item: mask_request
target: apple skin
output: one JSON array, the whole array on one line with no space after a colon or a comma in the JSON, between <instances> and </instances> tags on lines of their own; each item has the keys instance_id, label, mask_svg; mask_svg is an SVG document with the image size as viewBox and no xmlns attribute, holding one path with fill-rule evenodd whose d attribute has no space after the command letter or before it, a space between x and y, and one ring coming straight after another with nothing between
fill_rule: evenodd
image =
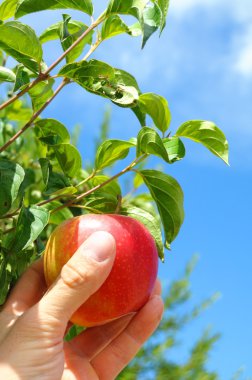
<instances>
[{"instance_id":1,"label":"apple skin","mask_svg":"<svg viewBox=\"0 0 252 380\"><path fill-rule=\"evenodd\" d=\"M150 233L142 223L130 217L114 214L101 215L93 214L87 214L70 219L57 226L50 237L47 244L44 256L44 272L47 285L50 286L56 279L60 273L62 267L70 258L84 241L93 233L97 231L106 231L112 234L116 242L116 257L111 271L108 277L101 287L72 315L71 322L75 323L81 326L89 327L106 323L112 320L129 313L138 311L148 300L153 289L157 275L158 267L158 254L155 242Z\"/></svg>"}]
</instances>

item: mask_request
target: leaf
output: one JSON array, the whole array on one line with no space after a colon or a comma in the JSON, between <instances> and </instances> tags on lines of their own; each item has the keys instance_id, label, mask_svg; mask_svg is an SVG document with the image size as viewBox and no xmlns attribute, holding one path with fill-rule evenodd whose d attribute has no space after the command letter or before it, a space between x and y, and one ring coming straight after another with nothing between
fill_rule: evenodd
<instances>
[{"instance_id":1,"label":"leaf","mask_svg":"<svg viewBox=\"0 0 252 380\"><path fill-rule=\"evenodd\" d=\"M143 154L152 154L160 157L166 161L167 162L169 162L169 158L161 137L158 134L154 129L147 127L143 127L140 131L137 138L137 157L141 156Z\"/></svg>"},{"instance_id":2,"label":"leaf","mask_svg":"<svg viewBox=\"0 0 252 380\"><path fill-rule=\"evenodd\" d=\"M11 70L5 67L1 66L0 67L0 83L3 82L15 82L16 78L16 77L15 73Z\"/></svg>"},{"instance_id":3,"label":"leaf","mask_svg":"<svg viewBox=\"0 0 252 380\"><path fill-rule=\"evenodd\" d=\"M152 93L145 93L139 96L139 104L141 111L151 116L152 119L155 125L158 129L164 133L168 128L170 124L171 120L171 115L168 104L167 100L163 97L159 95Z\"/></svg>"},{"instance_id":4,"label":"leaf","mask_svg":"<svg viewBox=\"0 0 252 380\"><path fill-rule=\"evenodd\" d=\"M157 3L154 3L150 4L144 9L143 14L143 23L142 27L143 31L143 37L142 48L144 47L147 41L150 37L162 24L162 14L160 9Z\"/></svg>"},{"instance_id":5,"label":"leaf","mask_svg":"<svg viewBox=\"0 0 252 380\"><path fill-rule=\"evenodd\" d=\"M135 106L138 99L138 88L132 85L133 83L133 78L130 74L114 68L104 62L92 59L94 60L87 61L83 61L76 63L72 63L65 66L60 70L59 75L73 80L88 91L109 99L120 106L129 107ZM129 85L129 78L131 78L131 85ZM127 76L127 82L125 81Z\"/></svg>"},{"instance_id":6,"label":"leaf","mask_svg":"<svg viewBox=\"0 0 252 380\"><path fill-rule=\"evenodd\" d=\"M21 64L20 64L17 66L15 83L14 87L13 92L15 92L19 90L21 91L23 89L29 84L30 80L29 74L28 73L26 68Z\"/></svg>"},{"instance_id":7,"label":"leaf","mask_svg":"<svg viewBox=\"0 0 252 380\"><path fill-rule=\"evenodd\" d=\"M33 108L34 112L38 111L53 95L54 93L53 88L54 82L53 78L48 80L42 81L37 84L32 88L28 92L31 98Z\"/></svg>"},{"instance_id":8,"label":"leaf","mask_svg":"<svg viewBox=\"0 0 252 380\"><path fill-rule=\"evenodd\" d=\"M55 224L57 225L68 219L72 218L73 216L72 211L71 213L70 209L65 207L65 208L62 209L54 213L51 213L50 216L49 220L49 224ZM42 207L49 211L53 210L61 206L63 204L57 201L53 201L49 203Z\"/></svg>"},{"instance_id":9,"label":"leaf","mask_svg":"<svg viewBox=\"0 0 252 380\"><path fill-rule=\"evenodd\" d=\"M46 195L57 194L72 193L73 193L72 187L70 182L68 178L63 175L62 173L54 172L52 168L52 166L48 158L40 158L39 161L41 168L42 174L42 178L46 188L44 192Z\"/></svg>"},{"instance_id":10,"label":"leaf","mask_svg":"<svg viewBox=\"0 0 252 380\"><path fill-rule=\"evenodd\" d=\"M18 252L27 248L40 234L48 223L49 219L49 214L47 210L41 207L40 207L34 205L27 208L25 207L22 208L18 218L16 229L12 234L9 234L7 243L6 248L14 252Z\"/></svg>"},{"instance_id":11,"label":"leaf","mask_svg":"<svg viewBox=\"0 0 252 380\"><path fill-rule=\"evenodd\" d=\"M97 151L96 156L95 164L96 170L100 170L105 168L106 167L110 166L118 160L124 159L128 154L130 148L135 146L135 144L128 141L118 140L105 140L100 146Z\"/></svg>"},{"instance_id":12,"label":"leaf","mask_svg":"<svg viewBox=\"0 0 252 380\"><path fill-rule=\"evenodd\" d=\"M70 135L67 129L62 123L55 119L49 118L45 119L41 119L37 121L36 120L35 126L36 134L40 141L48 145L57 145L63 143L69 143L70 141Z\"/></svg>"},{"instance_id":13,"label":"leaf","mask_svg":"<svg viewBox=\"0 0 252 380\"><path fill-rule=\"evenodd\" d=\"M103 186L102 191L103 191L112 195L116 200L120 194L121 196L121 189L117 181L118 180L114 180L112 181L111 181L107 184ZM92 188L104 183L105 182L110 179L110 177L103 175L96 175L94 178L89 181L89 182L92 187Z\"/></svg>"},{"instance_id":14,"label":"leaf","mask_svg":"<svg viewBox=\"0 0 252 380\"><path fill-rule=\"evenodd\" d=\"M79 26L78 30L73 34L71 34L68 27L71 19L71 17L67 15L63 15L63 22L59 23L58 34L60 37L62 47L65 52L89 27L84 24L79 22L78 21ZM92 43L92 39L93 31L92 31L74 48L67 54L66 58L66 62L69 63L74 61L81 55L86 44L91 44Z\"/></svg>"},{"instance_id":15,"label":"leaf","mask_svg":"<svg viewBox=\"0 0 252 380\"><path fill-rule=\"evenodd\" d=\"M140 123L140 124L142 127L146 125L146 115L144 111L143 113L139 105L136 106L130 109L134 112Z\"/></svg>"},{"instance_id":16,"label":"leaf","mask_svg":"<svg viewBox=\"0 0 252 380\"><path fill-rule=\"evenodd\" d=\"M57 145L53 145L52 147L54 151L55 155L62 170L66 175L70 177L74 177L82 167L82 160L79 152L77 148L72 145L68 143L64 143Z\"/></svg>"},{"instance_id":17,"label":"leaf","mask_svg":"<svg viewBox=\"0 0 252 380\"><path fill-rule=\"evenodd\" d=\"M108 39L120 34L125 33L130 34L128 35L133 35L134 31L134 29L130 30L130 29L118 15L111 15L103 22L101 32L101 39L104 40Z\"/></svg>"},{"instance_id":18,"label":"leaf","mask_svg":"<svg viewBox=\"0 0 252 380\"><path fill-rule=\"evenodd\" d=\"M161 32L162 32L166 24L166 19L169 7L169 4L170 0L157 0L162 13L162 17L161 28L160 27Z\"/></svg>"},{"instance_id":19,"label":"leaf","mask_svg":"<svg viewBox=\"0 0 252 380\"><path fill-rule=\"evenodd\" d=\"M155 2L150 3L149 0L110 0L107 10L106 14L107 16L111 15L118 14L130 15L134 17L139 21L142 31L143 37L143 41L142 45L143 47L148 39L162 24L162 14L158 4Z\"/></svg>"},{"instance_id":20,"label":"leaf","mask_svg":"<svg viewBox=\"0 0 252 380\"><path fill-rule=\"evenodd\" d=\"M0 159L0 216L4 215L10 210L13 203L17 197L20 187L23 181L25 176L25 172L23 168L19 165L7 160Z\"/></svg>"},{"instance_id":21,"label":"leaf","mask_svg":"<svg viewBox=\"0 0 252 380\"><path fill-rule=\"evenodd\" d=\"M18 0L5 0L1 3L0 8L0 20L4 21L5 20L13 17L15 13L16 8Z\"/></svg>"},{"instance_id":22,"label":"leaf","mask_svg":"<svg viewBox=\"0 0 252 380\"><path fill-rule=\"evenodd\" d=\"M31 118L33 113L32 112L31 108L26 106L21 100L17 100L11 104L2 111L0 113L0 117L4 117L5 116L8 120L22 122L26 123Z\"/></svg>"},{"instance_id":23,"label":"leaf","mask_svg":"<svg viewBox=\"0 0 252 380\"><path fill-rule=\"evenodd\" d=\"M121 196L121 189L117 181L118 180L114 180L109 182L101 188L95 191L89 196L85 197L84 201L85 203L85 208L89 209L91 212L104 213L114 213L116 209L118 204L118 200ZM91 189L99 185L104 183L110 179L108 176L102 175L98 175L88 182Z\"/></svg>"},{"instance_id":24,"label":"leaf","mask_svg":"<svg viewBox=\"0 0 252 380\"><path fill-rule=\"evenodd\" d=\"M39 73L40 69L40 65L42 58L43 52L39 41L33 29L28 26L17 21L11 21L4 24L0 25L0 46L6 53L14 58L35 73Z\"/></svg>"},{"instance_id":25,"label":"leaf","mask_svg":"<svg viewBox=\"0 0 252 380\"><path fill-rule=\"evenodd\" d=\"M202 144L208 149L215 155L219 157L227 164L229 164L228 159L228 153L229 149L228 147L228 143L224 134L213 122L207 121L195 120L191 120L193 121L188 121L182 124L178 129L175 136L185 137Z\"/></svg>"},{"instance_id":26,"label":"leaf","mask_svg":"<svg viewBox=\"0 0 252 380\"><path fill-rule=\"evenodd\" d=\"M11 281L11 268L8 262L2 253L0 253L0 305L2 305L4 304L10 287Z\"/></svg>"},{"instance_id":27,"label":"leaf","mask_svg":"<svg viewBox=\"0 0 252 380\"><path fill-rule=\"evenodd\" d=\"M51 167L50 169L49 167L49 174L46 188L44 192L44 194L49 195L55 194L54 195L65 192L70 186L71 188L71 184L69 180L64 174L52 171Z\"/></svg>"},{"instance_id":28,"label":"leaf","mask_svg":"<svg viewBox=\"0 0 252 380\"><path fill-rule=\"evenodd\" d=\"M164 248L162 240L161 227L159 219L153 216L153 215L146 211L140 208L132 206L126 206L128 207L123 207L120 212L120 214L132 217L140 222L145 225L145 226L153 237L155 241L158 252L158 254L161 260L164 261Z\"/></svg>"},{"instance_id":29,"label":"leaf","mask_svg":"<svg viewBox=\"0 0 252 380\"><path fill-rule=\"evenodd\" d=\"M168 154L170 163L180 160L185 157L185 148L183 142L177 137L168 137L170 138L165 138L163 139L163 143Z\"/></svg>"},{"instance_id":30,"label":"leaf","mask_svg":"<svg viewBox=\"0 0 252 380\"><path fill-rule=\"evenodd\" d=\"M53 0L55 1L47 0L40 1L36 0L19 0L15 16L19 18L27 14L45 10L64 9L73 9L81 11L91 16L93 12L93 8L92 1L90 0Z\"/></svg>"},{"instance_id":31,"label":"leaf","mask_svg":"<svg viewBox=\"0 0 252 380\"><path fill-rule=\"evenodd\" d=\"M164 230L166 242L165 244L168 248L169 245L177 236L184 219L183 197L183 193L181 188L177 181L172 177L164 173L160 172L156 170L142 170L139 172L143 177L144 181L150 192L157 206L160 215Z\"/></svg>"},{"instance_id":32,"label":"leaf","mask_svg":"<svg viewBox=\"0 0 252 380\"><path fill-rule=\"evenodd\" d=\"M59 39L59 31L63 24L63 20L50 26L40 35L39 39L42 44L46 43L46 42ZM80 30L84 32L88 27L87 25L82 22L75 20L69 20L67 26L70 34L74 34L80 32ZM88 43L91 43L92 39L93 38L89 35L92 34L94 33L92 32L91 31L88 35Z\"/></svg>"}]
</instances>

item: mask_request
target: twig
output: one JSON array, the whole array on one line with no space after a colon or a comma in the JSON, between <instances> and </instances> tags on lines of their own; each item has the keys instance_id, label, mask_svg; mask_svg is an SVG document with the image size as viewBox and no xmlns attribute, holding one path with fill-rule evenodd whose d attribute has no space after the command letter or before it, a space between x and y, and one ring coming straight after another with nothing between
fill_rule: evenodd
<instances>
[{"instance_id":1,"label":"twig","mask_svg":"<svg viewBox=\"0 0 252 380\"><path fill-rule=\"evenodd\" d=\"M26 93L38 83L43 80L48 79L49 74L66 56L73 49L86 37L88 33L98 26L104 20L105 16L101 17L99 17L96 21L91 24L89 28L87 28L79 38L65 51L62 54L56 61L52 63L49 67L44 73L40 73L40 75L32 82L25 88L14 96L9 99L5 102L0 105L0 111L9 105L22 96Z\"/></svg>"},{"instance_id":2,"label":"twig","mask_svg":"<svg viewBox=\"0 0 252 380\"><path fill-rule=\"evenodd\" d=\"M130 164L125 168L104 182L98 185L82 194L78 196L73 200L65 203L53 210L52 209L52 213L54 213L66 207L69 207L78 202L89 195L98 190L119 177L133 169L136 165L148 156L149 155L145 154L140 157L136 159Z\"/></svg>"},{"instance_id":3,"label":"twig","mask_svg":"<svg viewBox=\"0 0 252 380\"><path fill-rule=\"evenodd\" d=\"M32 117L15 135L10 138L10 140L5 143L0 149L0 153L1 153L5 150L19 137L28 129L42 112L52 101L63 88L63 87L69 83L69 80L65 78L55 91L51 98L49 98L45 104L35 113Z\"/></svg>"}]
</instances>

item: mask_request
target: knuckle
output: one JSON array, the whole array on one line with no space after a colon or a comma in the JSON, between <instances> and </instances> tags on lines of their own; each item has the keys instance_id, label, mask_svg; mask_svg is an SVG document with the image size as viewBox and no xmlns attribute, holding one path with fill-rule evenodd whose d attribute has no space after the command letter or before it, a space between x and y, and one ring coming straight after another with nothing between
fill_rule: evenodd
<instances>
[{"instance_id":1,"label":"knuckle","mask_svg":"<svg viewBox=\"0 0 252 380\"><path fill-rule=\"evenodd\" d=\"M65 285L66 285L71 288L77 288L90 281L91 276L90 275L87 270L82 271L78 268L74 266L73 266L70 261L69 263L65 264L61 272L61 278Z\"/></svg>"}]
</instances>

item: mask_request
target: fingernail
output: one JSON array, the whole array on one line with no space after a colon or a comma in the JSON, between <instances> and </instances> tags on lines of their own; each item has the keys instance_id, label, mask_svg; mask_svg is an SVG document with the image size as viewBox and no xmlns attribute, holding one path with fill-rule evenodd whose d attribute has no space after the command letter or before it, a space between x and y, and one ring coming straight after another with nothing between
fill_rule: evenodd
<instances>
[{"instance_id":1,"label":"fingernail","mask_svg":"<svg viewBox=\"0 0 252 380\"><path fill-rule=\"evenodd\" d=\"M115 241L113 237L110 233L103 231L93 233L87 240L86 239L84 253L85 255L85 251L89 250L89 255L96 261L101 262L114 257L115 253Z\"/></svg>"}]
</instances>

